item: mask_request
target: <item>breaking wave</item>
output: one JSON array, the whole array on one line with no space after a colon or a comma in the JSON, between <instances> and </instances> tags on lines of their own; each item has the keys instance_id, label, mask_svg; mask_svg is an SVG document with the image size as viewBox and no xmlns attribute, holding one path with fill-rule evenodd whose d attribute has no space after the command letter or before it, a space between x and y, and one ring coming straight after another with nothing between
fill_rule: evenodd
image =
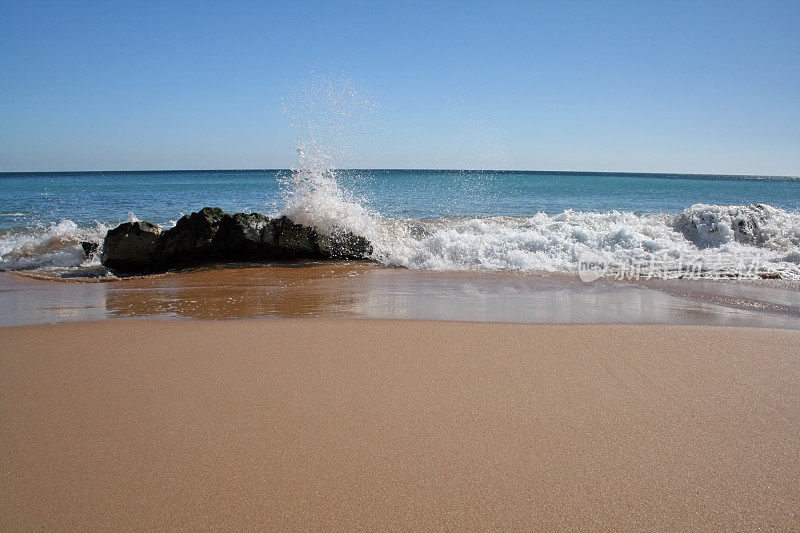
<instances>
[{"instance_id":1,"label":"breaking wave","mask_svg":"<svg viewBox=\"0 0 800 533\"><path fill-rule=\"evenodd\" d=\"M66 219L47 225L39 224L31 227L14 229L0 233L0 269L11 270L36 270L64 276L93 277L108 275L107 271L101 266L97 251L109 227L99 223L86 227L79 227L73 220ZM95 249L87 254L82 243L91 243Z\"/></svg>"},{"instance_id":2,"label":"breaking wave","mask_svg":"<svg viewBox=\"0 0 800 533\"><path fill-rule=\"evenodd\" d=\"M800 279L800 216L770 208L769 217L761 220L754 234L743 230L735 218L729 226L726 219L712 221L717 213L732 210L740 212L759 210L759 206L729 207L695 205L678 215L658 214L642 215L626 212L591 213L568 210L556 215L539 213L531 217L498 217L433 220L429 221L391 220L382 222L383 236L376 244L376 259L386 264L420 269L441 270L501 270L574 272L579 269L582 255L589 252L610 264L650 267L677 277L688 269L700 268L706 277L728 277L746 269L790 279Z\"/></svg>"},{"instance_id":3,"label":"breaking wave","mask_svg":"<svg viewBox=\"0 0 800 533\"><path fill-rule=\"evenodd\" d=\"M702 277L731 277L744 267L756 273L800 281L800 214L763 204L742 206L694 205L677 214L640 214L622 211L596 212L567 210L557 214L537 213L527 217L450 217L430 219L387 218L368 208L365 203L339 187L335 169L309 166L291 173L284 184L285 202L281 212L296 222L314 227L326 234L347 230L367 238L374 246L372 259L384 265L427 270L500 270L562 272L578 272L582 255L589 252L610 263L654 267L670 276L678 277L689 268L698 269ZM0 232L0 270L41 270L63 277L92 277L110 275L100 266L97 250L86 255L83 243L101 244L109 226L98 223L82 228L69 219L56 223Z\"/></svg>"},{"instance_id":4,"label":"breaking wave","mask_svg":"<svg viewBox=\"0 0 800 533\"><path fill-rule=\"evenodd\" d=\"M386 218L364 207L358 199L350 198L338 186L334 169L309 169L294 172L288 184L290 195L283 213L300 223L317 227L324 234L343 229L368 238L374 246L373 259L385 265L428 270L506 270L560 272L576 272L580 267L581 256L588 252L610 263L655 268L669 276L679 277L689 268L702 277L728 277L745 272L800 280L800 215L763 204L740 206L694 205L677 214L640 214L618 211L600 213L568 210L554 215L539 212L529 217L442 218L426 220Z\"/></svg>"}]
</instances>

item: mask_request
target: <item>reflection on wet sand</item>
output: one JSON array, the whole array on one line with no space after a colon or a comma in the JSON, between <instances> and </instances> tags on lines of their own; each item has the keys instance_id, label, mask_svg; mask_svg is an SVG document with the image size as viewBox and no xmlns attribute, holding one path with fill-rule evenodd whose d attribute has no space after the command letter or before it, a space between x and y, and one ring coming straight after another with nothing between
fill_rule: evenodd
<instances>
[{"instance_id":1,"label":"reflection on wet sand","mask_svg":"<svg viewBox=\"0 0 800 533\"><path fill-rule=\"evenodd\" d=\"M576 276L556 274L545 275L516 272L440 272L381 269L372 271L364 276L363 300L359 300L359 314L379 318L392 318L533 323L639 323L694 324L799 328L798 316L781 309L775 312L764 306L731 306L708 297L696 286L690 296L673 294L658 287L650 287L640 282L623 282L611 279L602 279L586 284ZM773 297L771 287L761 286L759 290L768 299ZM795 286L790 292L800 298L800 292Z\"/></svg>"},{"instance_id":2,"label":"reflection on wet sand","mask_svg":"<svg viewBox=\"0 0 800 533\"><path fill-rule=\"evenodd\" d=\"M356 286L352 280L372 267L361 264L303 264L290 266L282 266L205 269L125 280L110 284L106 293L106 308L111 315L119 317L142 317L157 316L202 319L247 318L266 316L281 317L309 317L335 313L344 316L352 316L357 301Z\"/></svg>"},{"instance_id":3,"label":"reflection on wet sand","mask_svg":"<svg viewBox=\"0 0 800 533\"><path fill-rule=\"evenodd\" d=\"M250 266L232 265L96 283L47 281L0 272L0 326L124 317L211 319L267 317L337 317L394 318L494 322L547 323L647 323L725 325L800 328L797 285L735 284L728 282L687 283L623 282L604 278L587 284L569 275L543 275L515 272L436 272L389 268L367 263L310 263Z\"/></svg>"}]
</instances>

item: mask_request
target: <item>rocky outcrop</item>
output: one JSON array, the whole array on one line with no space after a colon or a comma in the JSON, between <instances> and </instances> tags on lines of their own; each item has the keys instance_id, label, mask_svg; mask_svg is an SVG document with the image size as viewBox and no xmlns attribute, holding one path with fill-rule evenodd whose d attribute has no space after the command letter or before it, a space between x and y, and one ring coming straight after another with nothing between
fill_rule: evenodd
<instances>
[{"instance_id":1,"label":"rocky outcrop","mask_svg":"<svg viewBox=\"0 0 800 533\"><path fill-rule=\"evenodd\" d=\"M206 207L199 211L180 218L174 227L164 232L157 245L157 259L169 266L195 263L216 258L214 239L219 232L220 222L227 214L219 208Z\"/></svg>"},{"instance_id":2,"label":"rocky outcrop","mask_svg":"<svg viewBox=\"0 0 800 533\"><path fill-rule=\"evenodd\" d=\"M86 258L89 258L97 252L99 248L99 243L90 241L81 241L80 244Z\"/></svg>"},{"instance_id":3,"label":"rocky outcrop","mask_svg":"<svg viewBox=\"0 0 800 533\"><path fill-rule=\"evenodd\" d=\"M158 262L157 245L163 230L157 226L147 222L136 221L124 223L117 227L107 232L104 242L101 257L102 264L110 269L124 272L149 270L152 266Z\"/></svg>"},{"instance_id":4,"label":"rocky outcrop","mask_svg":"<svg viewBox=\"0 0 800 533\"><path fill-rule=\"evenodd\" d=\"M221 219L218 232L215 239L215 244L218 252L232 256L250 257L255 259L265 252L265 244L270 244L274 242L274 225L267 216L257 213L246 214L242 212L226 216Z\"/></svg>"},{"instance_id":5,"label":"rocky outcrop","mask_svg":"<svg viewBox=\"0 0 800 533\"><path fill-rule=\"evenodd\" d=\"M323 235L311 227L295 224L286 217L271 219L259 213L244 213L228 214L217 208L207 207L198 212L182 217L173 228L165 231L147 222L128 222L109 231L103 244L101 262L109 269L122 273L139 273L163 271L172 268L221 261L259 261L313 259L363 259L372 254L372 245L364 238L344 231L330 235Z\"/></svg>"}]
</instances>

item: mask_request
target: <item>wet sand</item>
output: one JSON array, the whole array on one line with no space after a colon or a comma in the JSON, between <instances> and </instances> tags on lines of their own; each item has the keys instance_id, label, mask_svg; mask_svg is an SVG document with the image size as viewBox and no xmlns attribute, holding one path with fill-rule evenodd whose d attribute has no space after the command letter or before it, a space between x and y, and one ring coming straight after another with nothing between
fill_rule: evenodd
<instances>
[{"instance_id":1,"label":"wet sand","mask_svg":"<svg viewBox=\"0 0 800 533\"><path fill-rule=\"evenodd\" d=\"M203 269L105 282L52 281L31 278L8 272L0 272L0 326L116 318L217 319L269 317L293 318L310 317L407 319L532 323L638 323L715 325L800 328L800 290L797 283L771 281L717 281L663 280L619 281L607 278L584 284L577 276L512 272L435 272L388 268L366 263L308 263L302 264Z\"/></svg>"},{"instance_id":2,"label":"wet sand","mask_svg":"<svg viewBox=\"0 0 800 533\"><path fill-rule=\"evenodd\" d=\"M533 325L371 320L291 320L171 321L121 320L0 329L0 527L5 530L56 529L526 529L800 529L800 331L715 327L619 325Z\"/></svg>"}]
</instances>

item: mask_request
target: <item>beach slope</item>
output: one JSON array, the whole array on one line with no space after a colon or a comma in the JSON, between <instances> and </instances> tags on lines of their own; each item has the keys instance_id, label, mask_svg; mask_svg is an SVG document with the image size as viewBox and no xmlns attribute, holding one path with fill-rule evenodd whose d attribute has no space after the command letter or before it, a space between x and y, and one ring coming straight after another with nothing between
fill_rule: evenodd
<instances>
[{"instance_id":1,"label":"beach slope","mask_svg":"<svg viewBox=\"0 0 800 533\"><path fill-rule=\"evenodd\" d=\"M690 326L598 325L532 325L405 321L304 319L176 322L135 320L4 328L0 332L0 523L3 530L132 528L137 529L499 529L564 528L689 529L800 528L800 331Z\"/></svg>"}]
</instances>

